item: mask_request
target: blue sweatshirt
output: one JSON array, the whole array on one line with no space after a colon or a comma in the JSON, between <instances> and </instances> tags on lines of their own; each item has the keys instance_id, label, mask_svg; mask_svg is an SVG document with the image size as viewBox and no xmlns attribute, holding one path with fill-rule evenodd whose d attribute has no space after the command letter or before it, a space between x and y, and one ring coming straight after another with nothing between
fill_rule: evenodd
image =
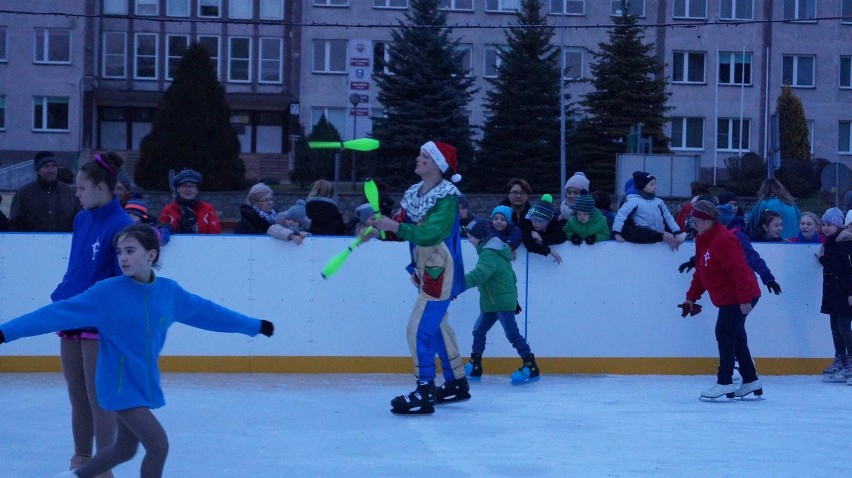
<instances>
[{"instance_id":1,"label":"blue sweatshirt","mask_svg":"<svg viewBox=\"0 0 852 478\"><path fill-rule=\"evenodd\" d=\"M106 410L123 410L136 407L159 408L165 404L160 382L158 360L165 341L168 328L176 322L210 331L240 333L251 336L257 335L261 328L261 321L230 310L184 290L174 280L157 277L152 283L142 284L127 276L119 276L98 282L85 292L70 299L59 301L0 325L6 341L53 332L64 327L82 327L93 326L99 328L99 351L96 370L96 383L99 405Z\"/></svg>"}]
</instances>

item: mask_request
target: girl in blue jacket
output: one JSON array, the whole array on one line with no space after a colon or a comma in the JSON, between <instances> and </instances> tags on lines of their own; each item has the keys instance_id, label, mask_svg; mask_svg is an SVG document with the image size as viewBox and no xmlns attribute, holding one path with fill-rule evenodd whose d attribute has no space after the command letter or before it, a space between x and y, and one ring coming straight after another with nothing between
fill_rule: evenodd
<instances>
[{"instance_id":1,"label":"girl in blue jacket","mask_svg":"<svg viewBox=\"0 0 852 478\"><path fill-rule=\"evenodd\" d=\"M98 327L100 344L95 377L100 405L103 409L116 412L118 424L115 443L97 451L96 455L80 467L58 476L93 478L132 458L141 442L146 451L141 467L140 477L157 478L162 476L168 449L167 435L150 409L162 407L165 403L160 383L159 358L169 327L176 322L211 331L272 336L273 323L251 318L225 308L184 290L175 281L155 276L152 269L158 261L160 248L159 240L149 225L140 224L127 227L113 241L123 275L98 282L86 291L69 299L55 302L0 326L0 343L51 332L63 327L83 328ZM115 311L121 311L121 317L116 317Z\"/></svg>"}]
</instances>

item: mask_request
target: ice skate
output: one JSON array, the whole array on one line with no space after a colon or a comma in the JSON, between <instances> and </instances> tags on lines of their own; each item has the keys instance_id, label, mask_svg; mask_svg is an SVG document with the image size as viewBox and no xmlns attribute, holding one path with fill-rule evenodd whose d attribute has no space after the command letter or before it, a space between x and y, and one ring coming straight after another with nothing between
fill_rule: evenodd
<instances>
[{"instance_id":1,"label":"ice skate","mask_svg":"<svg viewBox=\"0 0 852 478\"><path fill-rule=\"evenodd\" d=\"M540 376L539 369L535 361L534 354L531 354L523 358L524 362L521 368L512 373L510 377L512 385L521 385L536 382L540 380Z\"/></svg>"},{"instance_id":2,"label":"ice skate","mask_svg":"<svg viewBox=\"0 0 852 478\"><path fill-rule=\"evenodd\" d=\"M701 392L699 399L705 401L714 401L723 396L730 398L735 398L736 386L733 384L723 385L718 383L709 389Z\"/></svg>"},{"instance_id":3,"label":"ice skate","mask_svg":"<svg viewBox=\"0 0 852 478\"><path fill-rule=\"evenodd\" d=\"M748 383L743 383L735 392L735 397L745 399L762 399L763 392L762 387L762 382L758 379ZM747 396L753 394L752 398Z\"/></svg>"},{"instance_id":4,"label":"ice skate","mask_svg":"<svg viewBox=\"0 0 852 478\"><path fill-rule=\"evenodd\" d=\"M434 405L436 402L436 390L433 380L426 382L418 382L417 388L409 394L396 397L391 401L392 408L391 412L396 415L424 415L434 413Z\"/></svg>"},{"instance_id":5,"label":"ice skate","mask_svg":"<svg viewBox=\"0 0 852 478\"><path fill-rule=\"evenodd\" d=\"M79 454L75 453L71 458L70 463L69 470L74 470L82 466L93 457L90 455Z\"/></svg>"},{"instance_id":6,"label":"ice skate","mask_svg":"<svg viewBox=\"0 0 852 478\"><path fill-rule=\"evenodd\" d=\"M846 354L837 354L834 358L831 364L822 371L822 374L826 376L831 376L842 370L845 366Z\"/></svg>"},{"instance_id":7,"label":"ice skate","mask_svg":"<svg viewBox=\"0 0 852 478\"><path fill-rule=\"evenodd\" d=\"M738 364L735 364L733 371L732 378L732 380L733 384L739 387L742 383L742 377L740 373Z\"/></svg>"},{"instance_id":8,"label":"ice skate","mask_svg":"<svg viewBox=\"0 0 852 478\"><path fill-rule=\"evenodd\" d=\"M452 381L446 382L437 389L437 404L444 404L467 401L471 398L468 381L466 378L462 378Z\"/></svg>"},{"instance_id":9,"label":"ice skate","mask_svg":"<svg viewBox=\"0 0 852 478\"><path fill-rule=\"evenodd\" d=\"M482 354L471 354L470 360L465 366L465 375L467 379L471 382L477 382L481 381L481 377L483 372L481 361Z\"/></svg>"},{"instance_id":10,"label":"ice skate","mask_svg":"<svg viewBox=\"0 0 852 478\"><path fill-rule=\"evenodd\" d=\"M844 356L844 367L832 375L826 381L830 382L841 383L848 382L849 379L852 378L852 356Z\"/></svg>"}]
</instances>

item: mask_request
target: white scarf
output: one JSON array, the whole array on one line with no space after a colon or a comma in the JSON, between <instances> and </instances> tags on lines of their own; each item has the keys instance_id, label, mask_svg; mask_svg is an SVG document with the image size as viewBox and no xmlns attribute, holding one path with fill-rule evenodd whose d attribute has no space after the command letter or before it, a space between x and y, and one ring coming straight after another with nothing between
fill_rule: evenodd
<instances>
[{"instance_id":1,"label":"white scarf","mask_svg":"<svg viewBox=\"0 0 852 478\"><path fill-rule=\"evenodd\" d=\"M420 190L423 184L422 182L416 184L412 186L405 192L401 202L402 209L405 209L407 215L415 224L421 221L438 200L450 195L458 197L462 194L452 183L443 179L440 183L428 191L421 195Z\"/></svg>"}]
</instances>

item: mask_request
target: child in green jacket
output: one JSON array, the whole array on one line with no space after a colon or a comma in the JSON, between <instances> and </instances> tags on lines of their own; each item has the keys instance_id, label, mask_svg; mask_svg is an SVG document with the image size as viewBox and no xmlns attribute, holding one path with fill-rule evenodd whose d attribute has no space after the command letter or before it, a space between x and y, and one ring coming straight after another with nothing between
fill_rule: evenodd
<instances>
[{"instance_id":1,"label":"child in green jacket","mask_svg":"<svg viewBox=\"0 0 852 478\"><path fill-rule=\"evenodd\" d=\"M480 381L483 371L481 360L485 348L487 331L499 320L507 338L523 360L521 368L511 374L512 384L523 384L539 381L539 369L526 339L520 333L514 315L520 312L516 283L516 277L511 264L511 248L494 235L487 220L482 218L475 218L468 225L468 241L477 248L478 260L475 268L464 276L466 289L476 286L480 294L480 314L474 326L471 358L465 369L466 375L470 381Z\"/></svg>"},{"instance_id":2,"label":"child in green jacket","mask_svg":"<svg viewBox=\"0 0 852 478\"><path fill-rule=\"evenodd\" d=\"M572 244L579 246L584 242L589 245L591 245L598 241L604 241L610 239L610 230L606 218L596 207L593 197L587 194L578 197L575 201L575 205L571 216L563 228L563 231Z\"/></svg>"}]
</instances>

